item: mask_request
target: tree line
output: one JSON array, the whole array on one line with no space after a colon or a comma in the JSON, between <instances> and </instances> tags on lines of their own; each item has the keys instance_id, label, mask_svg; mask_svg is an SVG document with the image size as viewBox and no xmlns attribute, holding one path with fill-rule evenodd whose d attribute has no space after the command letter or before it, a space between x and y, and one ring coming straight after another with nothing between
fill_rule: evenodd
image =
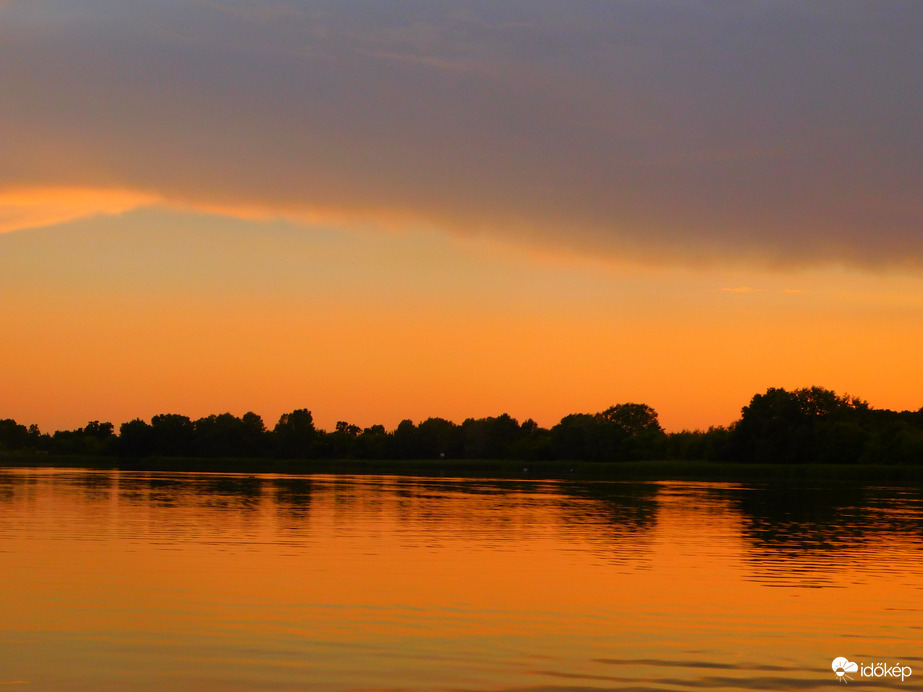
<instances>
[{"instance_id":1,"label":"tree line","mask_svg":"<svg viewBox=\"0 0 923 692\"><path fill-rule=\"evenodd\" d=\"M867 402L819 387L791 390L773 388L754 396L733 424L701 430L665 433L654 409L644 404L622 403L595 414L569 414L551 428L543 428L530 419L521 423L509 415L465 420L460 424L441 418L429 418L418 423L405 419L392 431L379 424L364 428L341 420L330 432L316 427L310 410L301 408L282 415L272 429L267 427L260 416L250 411L239 417L226 413L194 419L178 414L158 414L148 421L137 419L121 424L117 433L112 423L92 421L80 429L42 433L36 425L27 426L10 419L0 419L0 451L127 457L277 458L282 459L484 459L617 461L663 459L765 463L923 463L923 410L898 412L870 407Z\"/></svg>"}]
</instances>

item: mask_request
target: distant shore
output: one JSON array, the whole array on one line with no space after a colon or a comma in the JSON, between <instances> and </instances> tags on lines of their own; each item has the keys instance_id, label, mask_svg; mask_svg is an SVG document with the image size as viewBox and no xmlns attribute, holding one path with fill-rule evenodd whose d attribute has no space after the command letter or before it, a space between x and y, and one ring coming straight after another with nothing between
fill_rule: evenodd
<instances>
[{"instance_id":1,"label":"distant shore","mask_svg":"<svg viewBox=\"0 0 923 692\"><path fill-rule=\"evenodd\" d=\"M165 472L229 473L304 475L319 474L426 476L441 477L472 477L506 479L640 480L759 481L801 480L923 483L923 466L909 465L833 464L765 464L664 460L615 462L551 461L522 462L490 459L409 459L405 460L319 459L185 458L149 457L138 459L106 457L0 453L0 468L55 468Z\"/></svg>"}]
</instances>

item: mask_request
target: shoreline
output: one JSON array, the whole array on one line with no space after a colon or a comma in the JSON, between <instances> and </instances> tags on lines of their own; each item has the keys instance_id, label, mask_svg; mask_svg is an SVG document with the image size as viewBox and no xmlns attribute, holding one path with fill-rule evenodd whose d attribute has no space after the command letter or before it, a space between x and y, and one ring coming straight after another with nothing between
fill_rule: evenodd
<instances>
[{"instance_id":1,"label":"shoreline","mask_svg":"<svg viewBox=\"0 0 923 692\"><path fill-rule=\"evenodd\" d=\"M342 459L323 460L228 458L194 458L150 457L138 459L30 454L0 454L0 468L52 468L157 472L230 473L305 475L325 474L492 478L497 479L629 480L650 481L686 480L719 482L804 480L815 481L851 481L923 484L923 465L811 464L761 464L668 460L612 462L562 461L526 461L486 459L416 459L394 460Z\"/></svg>"}]
</instances>

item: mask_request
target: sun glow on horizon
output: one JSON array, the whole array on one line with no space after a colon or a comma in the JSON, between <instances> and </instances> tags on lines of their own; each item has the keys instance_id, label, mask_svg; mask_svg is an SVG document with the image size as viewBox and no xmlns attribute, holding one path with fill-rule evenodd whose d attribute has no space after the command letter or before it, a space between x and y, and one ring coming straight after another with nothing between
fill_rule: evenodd
<instances>
[{"instance_id":1,"label":"sun glow on horizon","mask_svg":"<svg viewBox=\"0 0 923 692\"><path fill-rule=\"evenodd\" d=\"M668 431L730 424L753 395L771 387L823 386L869 400L874 406L915 410L923 404L913 383L923 380L917 315L923 306L922 282L916 277L863 275L841 269L790 274L739 270L683 272L535 258L489 240L410 232L399 235L325 229L278 221L254 221L153 207L116 216L85 218L61 227L0 236L0 288L8 299L0 307L5 332L0 351L3 362L17 364L0 373L0 389L7 393L2 415L49 430L78 427L93 419L119 422L169 412L198 417L215 413L256 411L270 427L283 411L311 408L320 427L331 429L337 420L394 428L401 419L485 417L505 413L549 427L569 413L592 413L629 400L653 406ZM726 291L721 287L750 285L766 290Z\"/></svg>"}]
</instances>

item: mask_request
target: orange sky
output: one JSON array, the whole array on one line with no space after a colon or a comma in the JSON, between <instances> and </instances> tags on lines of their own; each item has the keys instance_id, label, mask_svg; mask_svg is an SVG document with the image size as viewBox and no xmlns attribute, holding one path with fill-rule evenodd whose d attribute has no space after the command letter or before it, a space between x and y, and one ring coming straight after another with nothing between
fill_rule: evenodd
<instances>
[{"instance_id":1,"label":"orange sky","mask_svg":"<svg viewBox=\"0 0 923 692\"><path fill-rule=\"evenodd\" d=\"M92 419L122 421L171 411L193 416L254 410L271 426L282 412L308 406L320 426L330 428L338 420L393 427L403 418L446 417L456 421L506 412L550 427L567 413L596 411L631 400L654 406L668 430L729 424L752 395L771 386L825 386L866 398L875 406L916 409L923 403L915 384L923 380L918 354L923 346L918 316L923 308L923 281L913 277L845 271L669 270L534 253L484 239L460 239L440 234L359 232L173 212L159 208L0 235L2 361L13 365L0 371L5 416L48 429L79 426Z\"/></svg>"},{"instance_id":2,"label":"orange sky","mask_svg":"<svg viewBox=\"0 0 923 692\"><path fill-rule=\"evenodd\" d=\"M923 224L918 50L923 4L841 2L820 13L812 4L667 4L631 1L569 8L519 1L458 11L395 2L354 8L298 2L130 4L0 1L0 91L11 95L0 114L0 416L53 429L174 412L193 416L254 410L271 426L282 412L307 406L323 428L343 419L363 426L439 415L455 420L507 413L551 426L567 413L600 411L615 403L639 402L654 406L667 430L729 424L753 395L770 387L825 386L895 410L923 407L923 328Z\"/></svg>"}]
</instances>

